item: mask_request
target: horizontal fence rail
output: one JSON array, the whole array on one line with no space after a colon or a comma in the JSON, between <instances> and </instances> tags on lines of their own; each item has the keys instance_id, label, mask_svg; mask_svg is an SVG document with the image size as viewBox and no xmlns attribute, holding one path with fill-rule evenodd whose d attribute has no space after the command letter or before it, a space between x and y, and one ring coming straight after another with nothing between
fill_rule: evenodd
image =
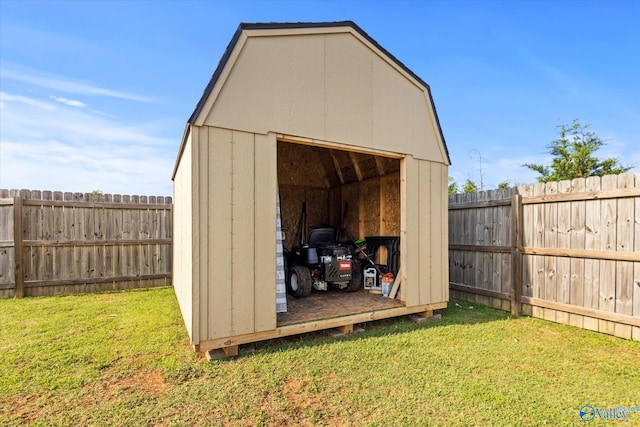
<instances>
[{"instance_id":1,"label":"horizontal fence rail","mask_svg":"<svg viewBox=\"0 0 640 427\"><path fill-rule=\"evenodd\" d=\"M640 340L640 174L623 174L523 186L502 190L449 196L449 241L450 285L452 296L479 302L509 311L516 315L520 313L618 336Z\"/></svg>"},{"instance_id":2,"label":"horizontal fence rail","mask_svg":"<svg viewBox=\"0 0 640 427\"><path fill-rule=\"evenodd\" d=\"M0 190L0 298L94 292L171 285L172 197L139 196L20 190Z\"/></svg>"}]
</instances>

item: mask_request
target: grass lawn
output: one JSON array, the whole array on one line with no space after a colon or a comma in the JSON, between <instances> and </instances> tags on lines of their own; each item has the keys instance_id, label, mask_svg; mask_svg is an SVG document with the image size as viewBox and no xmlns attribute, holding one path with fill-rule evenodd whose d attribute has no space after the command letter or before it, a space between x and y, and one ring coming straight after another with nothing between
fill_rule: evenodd
<instances>
[{"instance_id":1,"label":"grass lawn","mask_svg":"<svg viewBox=\"0 0 640 427\"><path fill-rule=\"evenodd\" d=\"M604 408L640 406L640 342L634 342L530 318L511 318L507 313L453 300L440 321L420 326L402 318L365 324L365 332L341 339L319 333L259 343L235 360L210 362L191 350L172 288L141 291L91 295L0 300L0 425L347 425L410 426L503 425L507 426L582 425L578 410L584 405ZM640 412L629 414L624 425L640 425ZM597 419L588 425L617 425L618 421Z\"/></svg>"}]
</instances>

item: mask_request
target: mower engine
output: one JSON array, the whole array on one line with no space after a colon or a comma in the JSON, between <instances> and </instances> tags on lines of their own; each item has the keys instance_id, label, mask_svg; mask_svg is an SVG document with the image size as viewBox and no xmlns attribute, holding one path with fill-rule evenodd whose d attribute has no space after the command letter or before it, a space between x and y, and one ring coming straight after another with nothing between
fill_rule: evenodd
<instances>
[{"instance_id":1,"label":"mower engine","mask_svg":"<svg viewBox=\"0 0 640 427\"><path fill-rule=\"evenodd\" d=\"M334 230L330 228L316 228L309 233L308 243L301 246L294 247L287 261L289 271L288 275L287 288L291 294L297 297L303 297L308 296L312 289L323 291L328 290L329 285L348 291L355 291L361 288L362 282L360 267L358 261L352 257L350 249L336 242Z\"/></svg>"}]
</instances>

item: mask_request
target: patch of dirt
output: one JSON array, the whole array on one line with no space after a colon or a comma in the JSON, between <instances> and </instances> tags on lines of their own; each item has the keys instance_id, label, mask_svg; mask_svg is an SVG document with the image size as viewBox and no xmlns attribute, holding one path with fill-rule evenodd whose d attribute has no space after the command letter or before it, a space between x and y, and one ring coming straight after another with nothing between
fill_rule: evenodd
<instances>
[{"instance_id":1,"label":"patch of dirt","mask_svg":"<svg viewBox=\"0 0 640 427\"><path fill-rule=\"evenodd\" d=\"M146 395L150 396L154 396L170 387L164 380L161 374L157 371L150 371L140 371L130 376L119 378L110 378L97 384L100 394L105 395L110 395L133 389L141 391Z\"/></svg>"},{"instance_id":2,"label":"patch of dirt","mask_svg":"<svg viewBox=\"0 0 640 427\"><path fill-rule=\"evenodd\" d=\"M30 395L28 396L18 396L5 400L0 410L0 418L5 418L5 414L9 417L22 420L24 422L32 422L36 420L41 419L49 412L47 405L48 398L42 395ZM9 412L5 412L5 407L9 407Z\"/></svg>"},{"instance_id":3,"label":"patch of dirt","mask_svg":"<svg viewBox=\"0 0 640 427\"><path fill-rule=\"evenodd\" d=\"M331 426L338 426L349 425L355 422L344 408L332 406L322 395L313 390L313 386L308 380L292 377L283 382L280 391L274 395L265 396L260 409L269 416L266 425L273 426L312 426L316 425ZM331 382L337 380L335 374L331 373L326 378ZM249 420L243 420L237 425L244 425ZM282 398L285 402L283 408Z\"/></svg>"},{"instance_id":4,"label":"patch of dirt","mask_svg":"<svg viewBox=\"0 0 640 427\"><path fill-rule=\"evenodd\" d=\"M107 400L114 399L119 395L126 393L132 394L134 393L152 397L157 396L169 388L169 384L165 382L160 372L152 370L146 370L124 377L107 378L101 381L85 385L83 389L83 398L73 402L74 407L90 408L98 406ZM46 421L51 415L51 397L44 395L30 395L28 396L18 396L4 400L0 406L0 418L30 423L36 421ZM59 407L64 406L64 402L59 402L63 405L55 404Z\"/></svg>"},{"instance_id":5,"label":"patch of dirt","mask_svg":"<svg viewBox=\"0 0 640 427\"><path fill-rule=\"evenodd\" d=\"M106 378L99 382L88 384L84 386L86 393L85 397L78 402L79 406L87 408L98 405L98 402L103 402L106 400L113 399L124 393L132 394L135 393L151 397L157 396L169 388L169 384L165 382L160 372L152 370L142 370L131 375L122 377L112 377Z\"/></svg>"}]
</instances>

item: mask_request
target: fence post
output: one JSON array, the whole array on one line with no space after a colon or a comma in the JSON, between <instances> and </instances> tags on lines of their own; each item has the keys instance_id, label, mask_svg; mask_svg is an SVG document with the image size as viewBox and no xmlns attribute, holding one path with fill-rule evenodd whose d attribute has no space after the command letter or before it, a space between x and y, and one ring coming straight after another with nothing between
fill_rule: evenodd
<instances>
[{"instance_id":1,"label":"fence post","mask_svg":"<svg viewBox=\"0 0 640 427\"><path fill-rule=\"evenodd\" d=\"M511 281L511 313L515 316L520 316L521 312L522 276L522 240L522 197L519 193L512 196L511 210L512 208L511 233L512 238L511 245L512 262Z\"/></svg>"},{"instance_id":2,"label":"fence post","mask_svg":"<svg viewBox=\"0 0 640 427\"><path fill-rule=\"evenodd\" d=\"M14 249L15 267L14 271L15 277L15 298L24 298L24 277L23 260L24 256L23 251L23 198L17 195L14 199Z\"/></svg>"}]
</instances>

